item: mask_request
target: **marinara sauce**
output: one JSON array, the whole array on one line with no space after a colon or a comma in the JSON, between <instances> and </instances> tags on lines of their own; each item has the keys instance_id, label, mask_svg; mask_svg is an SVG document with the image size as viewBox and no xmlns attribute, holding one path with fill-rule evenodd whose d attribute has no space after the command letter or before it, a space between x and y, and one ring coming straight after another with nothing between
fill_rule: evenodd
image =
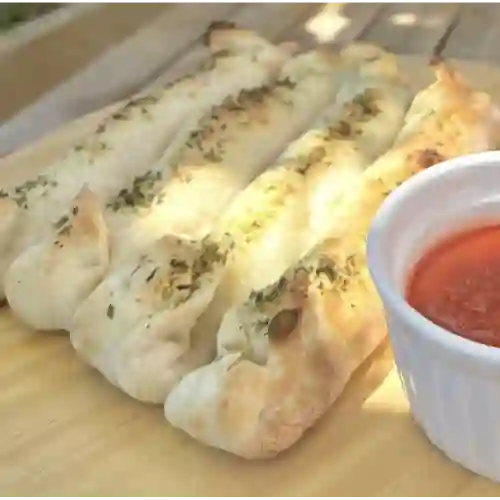
<instances>
[{"instance_id":1,"label":"marinara sauce","mask_svg":"<svg viewBox=\"0 0 500 500\"><path fill-rule=\"evenodd\" d=\"M413 269L406 292L406 300L415 309L432 322L458 335L489 346L500 347L500 224L467 229L444 240L423 256Z\"/></svg>"}]
</instances>

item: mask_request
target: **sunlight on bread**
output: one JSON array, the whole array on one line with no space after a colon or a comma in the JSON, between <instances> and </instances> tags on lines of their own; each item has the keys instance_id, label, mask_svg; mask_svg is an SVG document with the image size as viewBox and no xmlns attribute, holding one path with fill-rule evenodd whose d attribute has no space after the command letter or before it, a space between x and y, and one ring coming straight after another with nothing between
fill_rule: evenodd
<instances>
[{"instance_id":1,"label":"sunlight on bread","mask_svg":"<svg viewBox=\"0 0 500 500\"><path fill-rule=\"evenodd\" d=\"M189 136L186 145L174 159L173 174L161 187L156 199L143 215L136 216L121 234L111 230L112 235L120 244L116 246L110 271L102 283L112 289L123 286L113 278L123 272L123 259L139 260L139 255L154 253L163 245L163 235L170 234L201 238L209 234L213 226L235 197L247 187L311 121L314 117L336 94L343 75L336 55L318 51L311 51L295 57L286 63L275 83L248 93L244 92L213 110ZM115 335L109 328L106 316L100 311L94 310L93 293L76 310L69 333L78 353L90 360L105 375L115 369L100 363L123 365L122 373L126 374L129 360L121 357L122 351L118 345L137 337L148 338L152 334L136 324L136 319L131 322L127 313L118 312L113 320L121 332ZM131 377L117 382L123 390L134 396L145 398L135 392L136 387L155 383L155 370L176 372L180 378L185 372L185 366L174 359L168 367L158 357L158 364L153 364L149 353L145 352L132 362L136 365L147 362L149 370L135 371L148 379L132 381ZM197 348L199 336L190 332L191 327L177 331L182 343L180 359ZM114 348L117 354L110 358L102 358L95 352L84 352L86 342L76 342L76 338L92 337L105 349ZM212 291L204 295L206 302L197 302L198 310L190 310L195 318L206 308L213 295ZM162 403L171 386L166 384L162 393L155 390L150 402ZM160 337L152 337L148 345L149 350L160 349L164 339ZM170 262L166 253L163 261L158 259L157 264L161 272L168 272ZM213 349L201 349L206 354L198 359L200 364L207 362L213 357ZM150 313L144 308L141 318ZM220 239L213 243L221 247ZM190 267L197 267L199 263L194 262ZM213 334L202 345L213 339Z\"/></svg>"},{"instance_id":2,"label":"sunlight on bread","mask_svg":"<svg viewBox=\"0 0 500 500\"><path fill-rule=\"evenodd\" d=\"M496 110L488 97L469 88L451 74L444 65L437 67L437 81L418 95L395 144L368 168L350 194L331 215L339 219L336 237L319 244L271 285L251 292L244 304L227 312L219 332L216 360L185 376L166 399L165 408L166 419L201 442L247 458L272 457L291 446L323 415L342 392L353 373L385 338L386 330L383 308L367 270L365 241L370 222L383 199L399 185L416 173L448 158L493 147L492 120Z\"/></svg>"},{"instance_id":3,"label":"sunlight on bread","mask_svg":"<svg viewBox=\"0 0 500 500\"><path fill-rule=\"evenodd\" d=\"M215 336L222 312L245 296L254 287L269 283L326 234L328 213L347 191L350 185L378 154L390 145L403 121L405 111L410 102L410 94L393 60L393 56L380 50L374 51L372 47L365 46L368 52L359 47L341 54L341 60L353 72L340 88L335 101L324 111L316 125L289 146L276 162L238 194L221 214L209 235L216 246L223 248L230 242L223 274L217 278L218 286L205 296L211 300L199 304L200 310L190 312L199 319L194 326L177 333L183 340L182 354L188 356L191 350L196 350L201 338L205 345L215 346ZM115 319L124 328L119 337L114 338L109 332L104 317L92 310L92 297L81 306L76 316L70 336L94 336L109 350L114 345L115 355L104 362L123 366L122 372L127 373L127 364L148 363L148 370L135 371L143 380L118 382L125 391L135 397L139 397L134 391L137 386L145 387L156 382L155 371L174 370L175 365L168 366L160 362L153 368L150 356L143 355L143 360L125 358L120 347L125 341L132 342L135 337L143 339L150 336L149 332L139 329L120 316ZM300 103L310 109L310 97L300 93L300 83L290 91L291 100L296 95L293 110L300 111ZM157 338L149 344L151 350L160 350L164 339ZM95 365L101 372L107 373L114 369L100 364L99 360ZM180 216L163 216L158 220L178 222ZM304 72L304 82L317 80L317 76ZM170 266L166 258L159 266L162 271ZM180 203L176 207L189 213L190 207ZM203 364L213 355L213 350L207 350ZM169 196L166 203L167 211L173 204ZM171 387L165 386L163 400ZM371 62L363 61L367 52ZM203 220L201 214L192 220ZM200 263L192 262L191 267L197 267ZM179 365L179 378L184 373ZM203 186L211 185L204 178ZM186 188L193 190L193 181ZM308 59L316 54L304 54ZM105 281L113 279L113 273Z\"/></svg>"},{"instance_id":4,"label":"sunlight on bread","mask_svg":"<svg viewBox=\"0 0 500 500\"><path fill-rule=\"evenodd\" d=\"M372 219L386 197L411 177L449 158L493 148L499 144L500 113L488 94L473 89L458 72L437 57L429 63L433 82L416 93L394 54L368 42L351 43L338 50L320 46L301 52L295 43L274 44L257 34L225 22L213 23L204 37L209 59L194 73L153 91L134 97L101 123L93 133L28 182L0 191L0 274L5 294L15 316L37 330L66 330L76 355L106 381L141 403L162 405L166 421L201 443L249 459L271 458L294 445L335 403L358 368L387 339L384 312L366 265L366 238ZM324 20L315 24L332 32L332 24ZM323 13L333 16L338 8L330 6Z\"/></svg>"},{"instance_id":5,"label":"sunlight on bread","mask_svg":"<svg viewBox=\"0 0 500 500\"><path fill-rule=\"evenodd\" d=\"M124 248L131 252L148 238L154 241L154 216L147 217L168 193L161 192L172 177L186 181L193 169L203 176L203 163L220 163L216 142L233 139L230 132L223 134L216 128L227 123L228 108L244 95L258 95L279 76L282 66L290 57L290 46L276 46L252 33L224 26L213 27L206 37L213 54L211 59L193 74L128 103L99 126L96 132L72 150L63 162L52 165L35 180L13 190L14 196L23 211L16 227L18 232L3 253L0 240L0 277L10 267L4 280L9 303L23 321L38 330L68 329L77 305L89 295L108 270L107 266L90 268L85 263L85 251L73 252L78 243L73 242L62 248L57 246L59 220L71 217L72 198L84 184L101 200L101 215L109 235L108 242L109 264L119 259ZM264 162L272 160L272 147L279 153L279 146L273 145L251 159L245 173L249 177L258 173ZM57 286L57 276L64 272L74 287L69 299L64 289ZM233 159L243 144L241 140L232 143L228 150ZM183 206L191 207L192 203L179 185L175 194L184 195ZM35 311L31 304L43 295L43 306ZM157 135L163 131L160 142L151 133L151 127ZM85 241L89 248L96 244L90 237ZM135 231L127 231L127 227L135 222ZM29 279L31 271L37 275L37 280ZM220 202L222 206L226 193L221 193ZM54 290L50 295L44 295L46 289Z\"/></svg>"}]
</instances>

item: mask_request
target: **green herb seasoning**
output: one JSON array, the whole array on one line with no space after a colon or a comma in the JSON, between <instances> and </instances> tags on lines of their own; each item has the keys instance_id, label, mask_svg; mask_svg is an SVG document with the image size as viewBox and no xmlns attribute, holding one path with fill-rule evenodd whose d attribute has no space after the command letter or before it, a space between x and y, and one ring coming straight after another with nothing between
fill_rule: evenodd
<instances>
[{"instance_id":1,"label":"green herb seasoning","mask_svg":"<svg viewBox=\"0 0 500 500\"><path fill-rule=\"evenodd\" d=\"M280 79L276 82L276 86L279 88L285 88L290 89L292 90L296 88L297 84L298 83L291 81L287 76L286 78Z\"/></svg>"},{"instance_id":2,"label":"green herb seasoning","mask_svg":"<svg viewBox=\"0 0 500 500\"><path fill-rule=\"evenodd\" d=\"M368 118L373 117L380 113L380 109L376 103L378 96L378 92L374 89L367 89L361 94L355 97L353 101L355 105L361 109L361 114Z\"/></svg>"},{"instance_id":3,"label":"green herb seasoning","mask_svg":"<svg viewBox=\"0 0 500 500\"><path fill-rule=\"evenodd\" d=\"M64 215L57 221L53 224L54 227L58 235L67 235L70 233L71 229L71 223L70 218L68 215ZM78 207L74 207L74 209Z\"/></svg>"},{"instance_id":4,"label":"green herb seasoning","mask_svg":"<svg viewBox=\"0 0 500 500\"><path fill-rule=\"evenodd\" d=\"M328 137L332 139L345 139L351 137L353 134L353 128L351 124L345 120L341 120L333 126L328 127Z\"/></svg>"},{"instance_id":5,"label":"green herb seasoning","mask_svg":"<svg viewBox=\"0 0 500 500\"><path fill-rule=\"evenodd\" d=\"M45 174L41 174L36 178L25 182L8 191L1 190L0 197L5 197L9 196L20 208L27 209L28 207L28 202L29 194L36 189L42 189L42 193L38 192L37 195L42 196L46 195L47 189L59 185L56 181L49 179Z\"/></svg>"},{"instance_id":6,"label":"green herb seasoning","mask_svg":"<svg viewBox=\"0 0 500 500\"><path fill-rule=\"evenodd\" d=\"M346 291L349 286L351 279L358 274L356 267L356 255L349 255L345 260L344 265L341 265L337 262L322 255L314 267L314 274L318 283L320 290L322 290L326 287L330 289L334 288L340 291Z\"/></svg>"},{"instance_id":7,"label":"green herb seasoning","mask_svg":"<svg viewBox=\"0 0 500 500\"><path fill-rule=\"evenodd\" d=\"M255 89L241 91L236 98L230 96L225 99L221 105L214 108L209 116L203 120L199 128L191 132L185 146L171 163L172 168L179 167L182 161L193 161L189 156L190 151L200 156L203 161L216 164L222 163L226 153L225 146L227 139L219 137L220 133L228 129L224 122L228 120L225 114L245 112L256 103L261 103L271 95L274 87L263 86ZM157 183L163 179L160 171L153 171L140 176L136 177L131 188L127 189L122 189L114 199L107 203L107 207L115 211L130 209L148 208L155 202L162 203L162 197L157 188ZM128 119L127 110L135 106L149 106L154 104L158 101L157 97L149 95L132 101L114 115L115 119ZM277 82L276 86L291 89L297 85L288 79L283 79ZM147 113L147 108L143 108L140 112ZM221 53L217 57L225 57L225 53ZM185 182L189 182L190 178L186 175Z\"/></svg>"},{"instance_id":8,"label":"green herb seasoning","mask_svg":"<svg viewBox=\"0 0 500 500\"><path fill-rule=\"evenodd\" d=\"M225 263L227 257L228 251L223 252L216 243L210 242L205 244L203 252L199 259L195 259L193 270L193 275L195 280L198 280L200 276L204 274L213 270L215 265L221 263Z\"/></svg>"},{"instance_id":9,"label":"green herb seasoning","mask_svg":"<svg viewBox=\"0 0 500 500\"><path fill-rule=\"evenodd\" d=\"M134 109L139 108L141 114L149 118L151 117L150 110L151 107L158 103L167 88L176 84L175 80L159 91L157 96L153 93L132 99L121 108L113 113L108 120L99 125L97 132L99 134L104 132L109 122L114 121L126 121L131 119L131 111Z\"/></svg>"},{"instance_id":10,"label":"green herb seasoning","mask_svg":"<svg viewBox=\"0 0 500 500\"><path fill-rule=\"evenodd\" d=\"M154 170L136 177L130 189L123 188L115 198L108 202L107 207L116 212L117 211L129 208L129 209L149 207L153 204L158 191L159 186L158 185L162 179L162 172Z\"/></svg>"},{"instance_id":11,"label":"green herb seasoning","mask_svg":"<svg viewBox=\"0 0 500 500\"><path fill-rule=\"evenodd\" d=\"M312 166L316 165L322 161L327 157L327 153L326 149L322 146L317 146L306 154L299 156L296 161L296 168L298 172L305 175Z\"/></svg>"},{"instance_id":12,"label":"green herb seasoning","mask_svg":"<svg viewBox=\"0 0 500 500\"><path fill-rule=\"evenodd\" d=\"M278 281L261 290L251 292L250 299L255 305L259 306L265 303L269 303L275 300L287 290L290 284L289 280L285 276L281 276Z\"/></svg>"},{"instance_id":13,"label":"green herb seasoning","mask_svg":"<svg viewBox=\"0 0 500 500\"><path fill-rule=\"evenodd\" d=\"M106 314L108 318L112 320L114 317L115 312L115 308L113 304L109 304L107 310Z\"/></svg>"},{"instance_id":14,"label":"green herb seasoning","mask_svg":"<svg viewBox=\"0 0 500 500\"><path fill-rule=\"evenodd\" d=\"M366 89L363 93L359 94L350 102L345 104L342 111L343 118L333 125L327 127L327 137L333 139L349 139L360 134L359 124L365 122L381 113L376 101L379 97L378 93L376 89Z\"/></svg>"},{"instance_id":15,"label":"green herb seasoning","mask_svg":"<svg viewBox=\"0 0 500 500\"><path fill-rule=\"evenodd\" d=\"M65 215L64 214L54 225L54 226L56 229L60 229L64 226L69 222L69 217Z\"/></svg>"},{"instance_id":16,"label":"green herb seasoning","mask_svg":"<svg viewBox=\"0 0 500 500\"><path fill-rule=\"evenodd\" d=\"M158 271L159 268L157 267L155 267L151 273L147 276L146 281L147 282L149 283L154 277ZM133 272L132 275L134 274Z\"/></svg>"},{"instance_id":17,"label":"green herb seasoning","mask_svg":"<svg viewBox=\"0 0 500 500\"><path fill-rule=\"evenodd\" d=\"M111 119L115 120L116 121L125 121L129 120L130 116L126 111L125 109L122 109L116 112L111 115Z\"/></svg>"},{"instance_id":18,"label":"green herb seasoning","mask_svg":"<svg viewBox=\"0 0 500 500\"><path fill-rule=\"evenodd\" d=\"M157 282L153 285L158 292L162 301L167 303L168 307L175 307L183 303L191 297L193 293L199 289L202 276L211 272L216 264L225 262L227 253L221 252L215 243L210 242L205 245L202 252L190 259L174 258L170 260L169 266L166 270L166 276L159 273L160 269L159 267L154 268L147 276L145 282L150 283L155 277Z\"/></svg>"},{"instance_id":19,"label":"green herb seasoning","mask_svg":"<svg viewBox=\"0 0 500 500\"><path fill-rule=\"evenodd\" d=\"M203 120L200 126L197 130L192 131L186 144L185 149L177 156L180 158L187 152L191 151L200 156L204 161L212 163L222 163L225 153L225 143L227 139L218 137L215 141L216 136L228 129L224 122L228 120L227 113L244 113L256 103L263 102L266 96L270 95L271 89L267 87L260 87L255 89L241 91L236 97L230 96L226 97L222 104L213 108L209 116Z\"/></svg>"}]
</instances>

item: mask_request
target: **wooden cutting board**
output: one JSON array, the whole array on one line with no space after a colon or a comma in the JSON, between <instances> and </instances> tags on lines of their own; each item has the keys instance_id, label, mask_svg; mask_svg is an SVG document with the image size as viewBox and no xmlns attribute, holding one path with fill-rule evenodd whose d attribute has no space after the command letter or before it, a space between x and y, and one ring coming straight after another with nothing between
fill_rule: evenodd
<instances>
[{"instance_id":1,"label":"wooden cutting board","mask_svg":"<svg viewBox=\"0 0 500 500\"><path fill-rule=\"evenodd\" d=\"M317 425L294 447L272 461L248 462L198 444L182 433L171 428L164 419L162 408L141 404L121 393L96 372L79 361L64 334L45 334L32 331L13 319L7 307L0 310L0 495L85 495L244 496L493 496L500 495L500 486L467 471L450 461L431 445L412 420L394 368L389 344L383 345L356 374L340 399ZM95 125L103 115L103 110L74 122L53 135L0 161L0 186L23 179L39 169ZM497 95L500 102L500 70L476 63L455 62L474 84ZM406 57L400 60L417 89L427 84L433 78L422 59Z\"/></svg>"}]
</instances>

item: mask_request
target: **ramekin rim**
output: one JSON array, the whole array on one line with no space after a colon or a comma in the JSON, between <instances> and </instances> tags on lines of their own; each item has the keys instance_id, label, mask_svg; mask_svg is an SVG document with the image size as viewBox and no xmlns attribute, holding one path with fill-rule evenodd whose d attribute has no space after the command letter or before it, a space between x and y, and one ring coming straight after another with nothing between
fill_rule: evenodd
<instances>
[{"instance_id":1,"label":"ramekin rim","mask_svg":"<svg viewBox=\"0 0 500 500\"><path fill-rule=\"evenodd\" d=\"M500 161L500 151L495 150L465 155L446 160L432 167L413 176L396 189L384 200L373 218L367 237L367 262L369 271L386 310L388 303L391 309L420 336L434 343L451 352L479 361L500 366L500 348L489 346L460 336L433 323L415 309L411 307L402 294L395 289L386 275L382 266L378 265L382 257L380 249L381 241L387 223L402 201L418 193L437 178L449 175L458 171L489 164L493 161Z\"/></svg>"}]
</instances>

